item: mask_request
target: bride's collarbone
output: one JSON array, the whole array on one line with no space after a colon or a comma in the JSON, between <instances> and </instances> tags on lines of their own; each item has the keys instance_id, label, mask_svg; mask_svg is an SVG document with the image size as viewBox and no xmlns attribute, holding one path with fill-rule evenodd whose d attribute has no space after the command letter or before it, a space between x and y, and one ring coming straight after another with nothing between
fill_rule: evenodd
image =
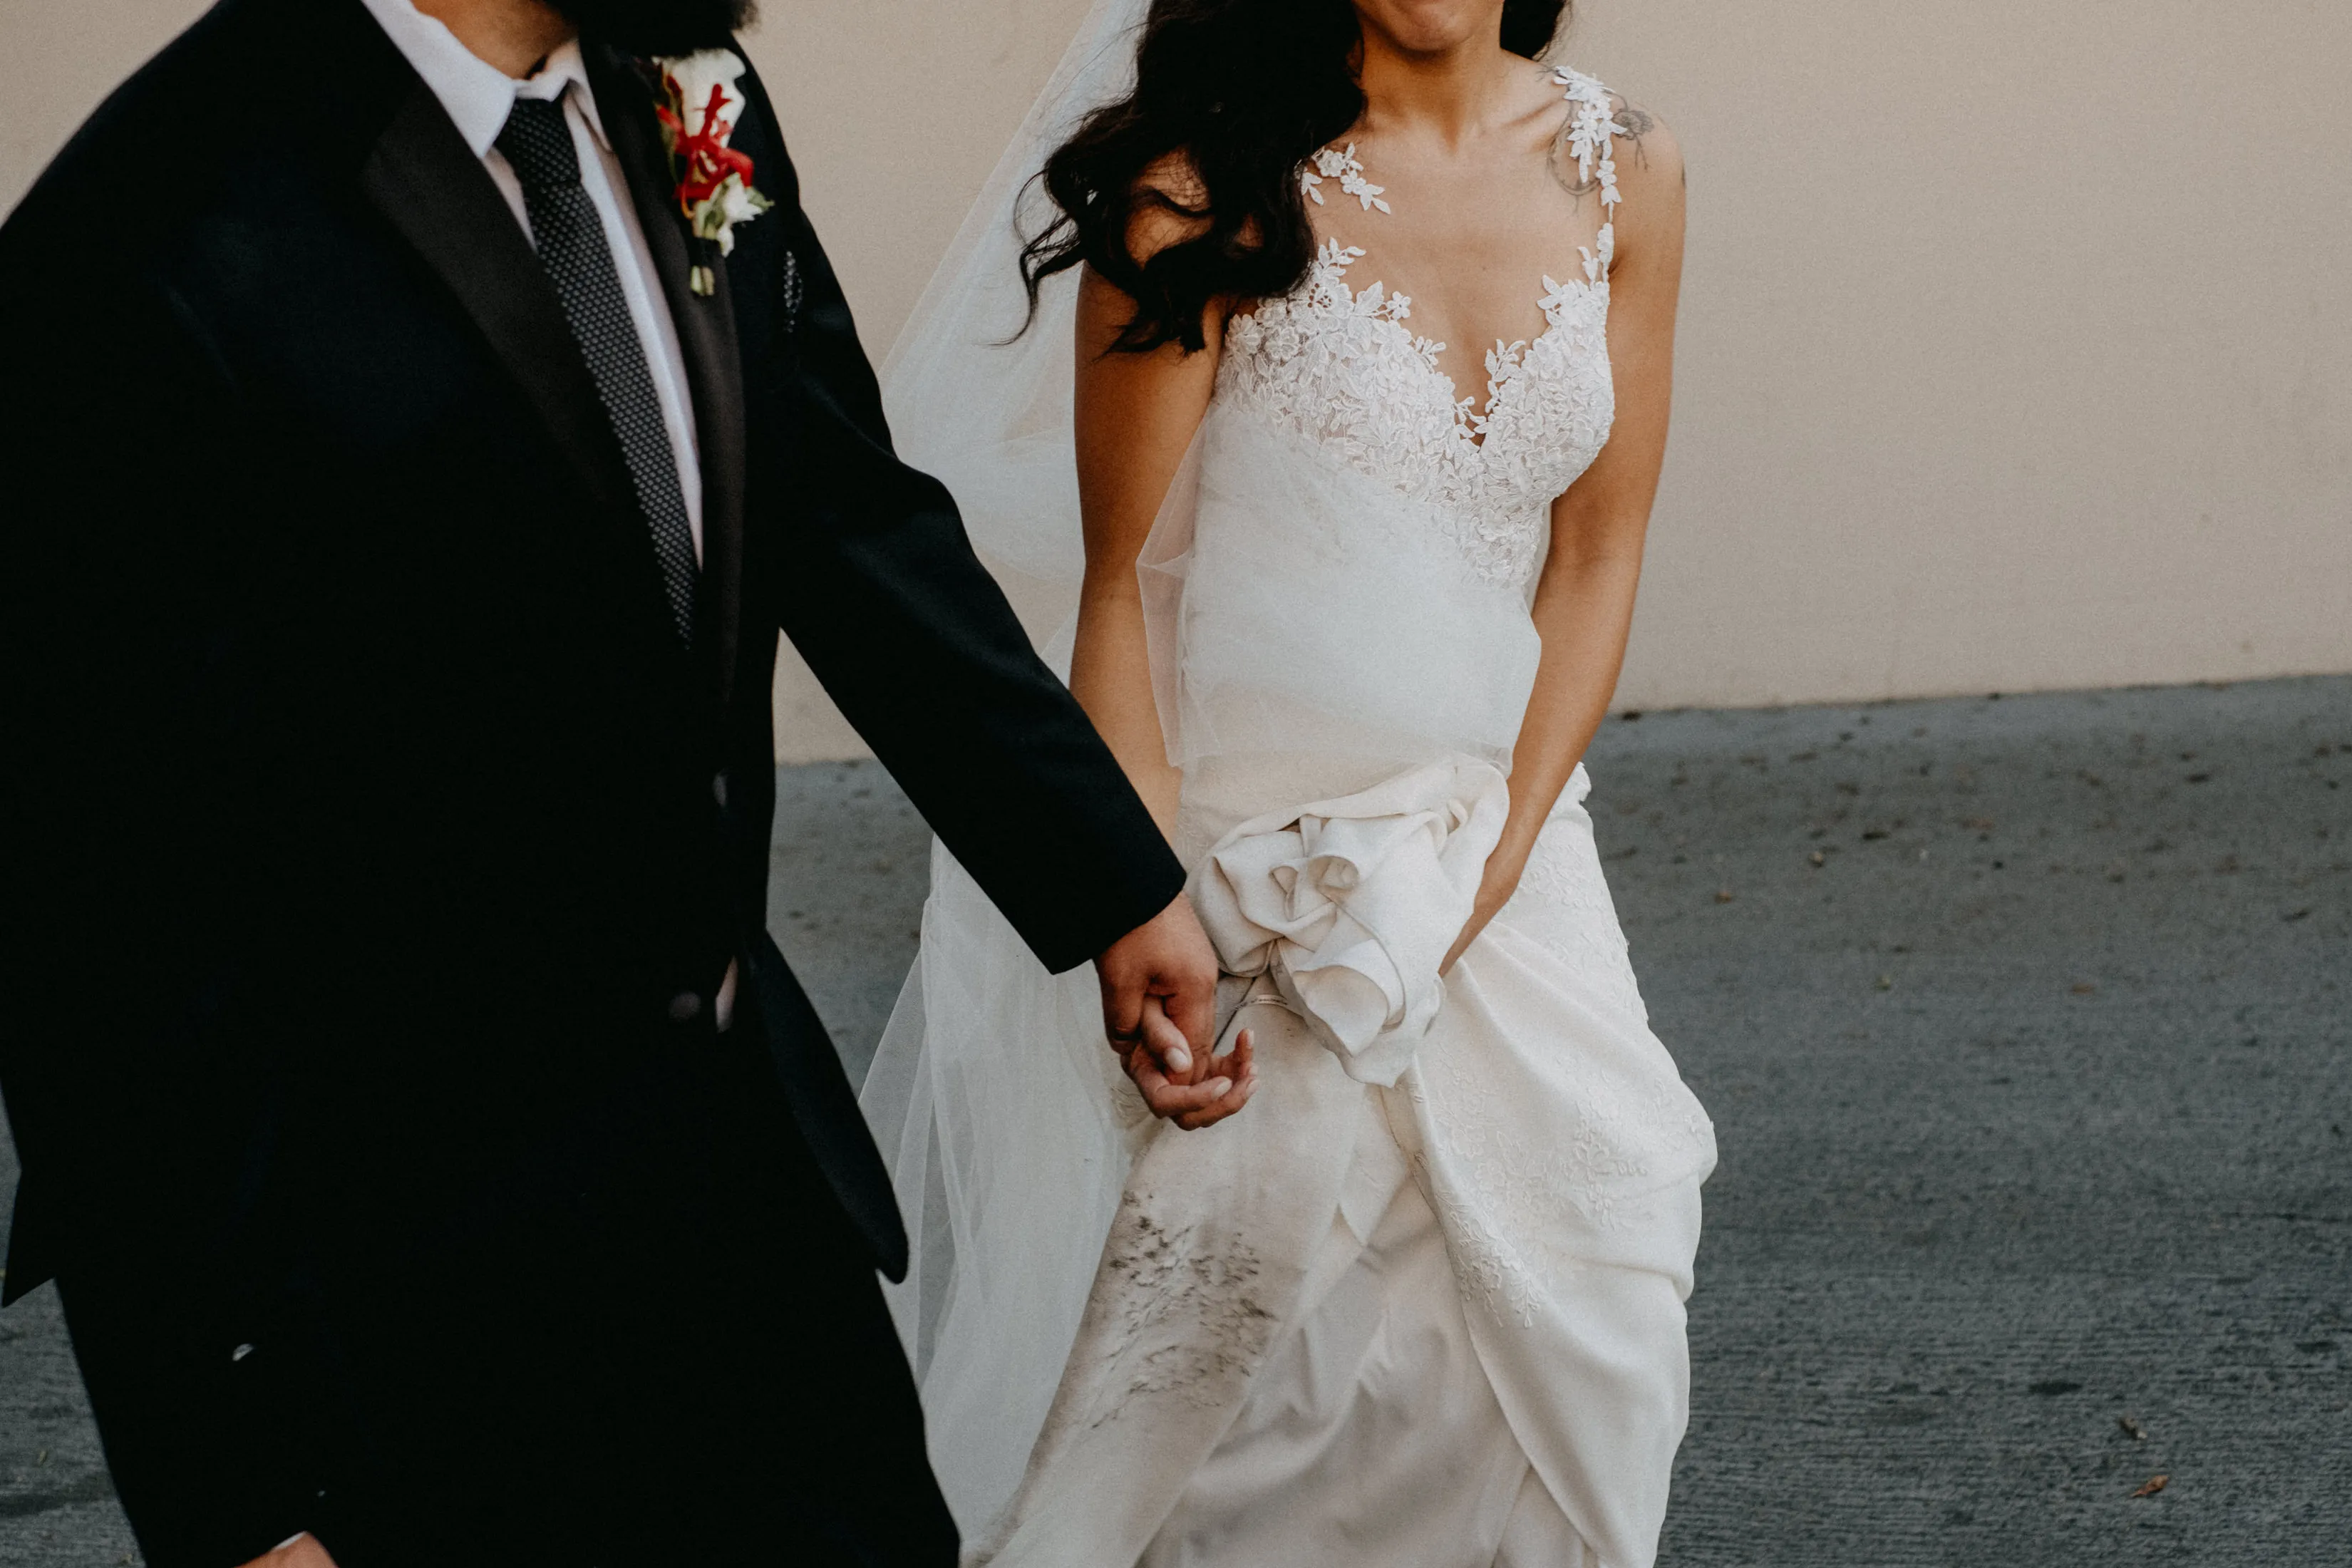
<instances>
[{"instance_id":1,"label":"bride's collarbone","mask_svg":"<svg viewBox=\"0 0 2352 1568\"><path fill-rule=\"evenodd\" d=\"M1333 239L1365 252L1355 279L1359 287L1376 280L1414 298L1416 318L1466 327L1525 319L1544 277L1581 277L1581 256L1594 247L1612 216L1598 181L1577 163L1569 138L1582 108L1548 67L1515 85L1525 96L1523 110L1509 125L1466 143L1449 145L1433 136L1368 123L1337 141L1315 164L1328 177L1314 182L1310 215L1319 239Z\"/></svg>"},{"instance_id":2,"label":"bride's collarbone","mask_svg":"<svg viewBox=\"0 0 2352 1568\"><path fill-rule=\"evenodd\" d=\"M1448 345L1441 356L1459 384L1483 384L1486 351L1534 340L1547 329L1546 284L1586 278L1585 258L1598 248L1607 216L1598 197L1564 189L1540 153L1490 167L1408 166L1395 174L1377 167L1364 148L1357 148L1363 179L1379 186L1378 207L1328 183L1326 203L1309 212L1318 241L1360 252L1346 265L1346 284L1359 297L1376 283L1389 300L1402 295L1410 302L1401 317L1415 336ZM1479 371L1468 383L1459 372Z\"/></svg>"}]
</instances>

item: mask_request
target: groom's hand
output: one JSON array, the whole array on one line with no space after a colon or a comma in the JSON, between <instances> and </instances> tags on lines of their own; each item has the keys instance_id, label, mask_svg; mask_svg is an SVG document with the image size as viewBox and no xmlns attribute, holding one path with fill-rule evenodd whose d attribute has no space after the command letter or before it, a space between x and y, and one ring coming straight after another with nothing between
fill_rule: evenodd
<instances>
[{"instance_id":1,"label":"groom's hand","mask_svg":"<svg viewBox=\"0 0 2352 1568\"><path fill-rule=\"evenodd\" d=\"M1151 1111L1189 1129L1204 1127L1238 1110L1255 1089L1254 1066L1245 1047L1222 1061L1213 1060L1218 967L1213 949L1181 894L1152 921L1129 933L1097 959L1107 1035Z\"/></svg>"}]
</instances>

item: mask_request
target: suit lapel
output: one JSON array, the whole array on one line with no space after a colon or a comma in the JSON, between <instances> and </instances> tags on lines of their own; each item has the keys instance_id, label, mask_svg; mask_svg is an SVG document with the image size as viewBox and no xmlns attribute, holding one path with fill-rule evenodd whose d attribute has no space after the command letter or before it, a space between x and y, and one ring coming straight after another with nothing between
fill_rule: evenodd
<instances>
[{"instance_id":1,"label":"suit lapel","mask_svg":"<svg viewBox=\"0 0 2352 1568\"><path fill-rule=\"evenodd\" d=\"M365 159L361 178L365 194L455 294L541 417L564 457L607 513L635 517L625 464L591 374L549 280L512 213L427 86L416 80Z\"/></svg>"},{"instance_id":2,"label":"suit lapel","mask_svg":"<svg viewBox=\"0 0 2352 1568\"><path fill-rule=\"evenodd\" d=\"M601 122L625 172L677 334L693 401L703 485L704 561L700 598L701 623L709 631L700 651L722 706L730 698L741 622L746 468L743 375L727 268L717 268L717 291L708 298L692 293L688 279L693 259L649 89L627 58L600 47L583 47Z\"/></svg>"}]
</instances>

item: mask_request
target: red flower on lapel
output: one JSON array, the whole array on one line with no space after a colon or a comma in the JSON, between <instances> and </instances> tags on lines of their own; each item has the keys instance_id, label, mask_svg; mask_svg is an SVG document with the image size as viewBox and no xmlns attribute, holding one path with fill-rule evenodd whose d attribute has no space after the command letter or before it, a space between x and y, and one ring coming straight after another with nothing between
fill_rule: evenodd
<instances>
[{"instance_id":1,"label":"red flower on lapel","mask_svg":"<svg viewBox=\"0 0 2352 1568\"><path fill-rule=\"evenodd\" d=\"M655 60L667 101L656 105L670 156L680 209L696 238L706 246L704 259L693 268L689 284L696 294L709 296L716 290L716 273L706 247L715 245L719 257L732 253L735 226L752 220L773 205L753 184L754 161L729 144L745 100L734 85L748 68L733 51L719 49Z\"/></svg>"}]
</instances>

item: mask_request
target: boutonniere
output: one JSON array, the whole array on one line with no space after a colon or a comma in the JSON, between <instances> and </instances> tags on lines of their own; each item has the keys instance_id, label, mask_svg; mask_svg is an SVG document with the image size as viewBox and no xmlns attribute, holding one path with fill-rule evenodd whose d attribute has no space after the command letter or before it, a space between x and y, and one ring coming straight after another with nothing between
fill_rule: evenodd
<instances>
[{"instance_id":1,"label":"boutonniere","mask_svg":"<svg viewBox=\"0 0 2352 1568\"><path fill-rule=\"evenodd\" d=\"M677 197L700 253L688 279L694 293L708 297L717 289L715 258L732 254L735 226L754 219L773 204L753 186L754 161L728 144L745 100L734 87L748 67L730 50L713 49L655 61L667 101L656 108L677 181Z\"/></svg>"}]
</instances>

